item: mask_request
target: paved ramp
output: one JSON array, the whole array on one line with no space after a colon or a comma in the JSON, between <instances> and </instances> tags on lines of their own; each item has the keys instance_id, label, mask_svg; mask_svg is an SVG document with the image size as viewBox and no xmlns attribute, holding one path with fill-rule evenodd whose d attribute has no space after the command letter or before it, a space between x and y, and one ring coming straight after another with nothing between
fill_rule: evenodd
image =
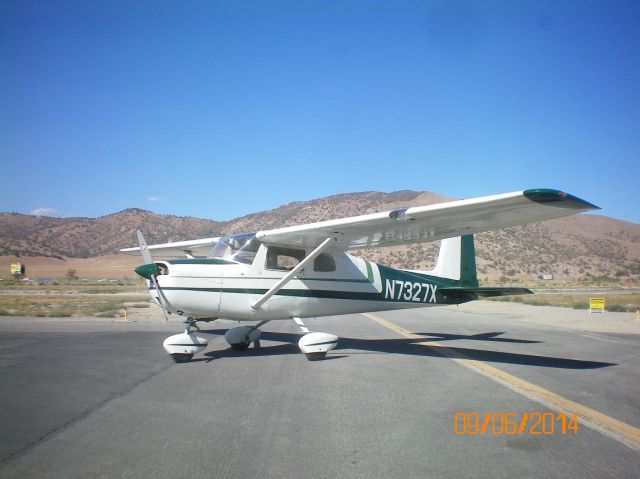
<instances>
[{"instance_id":1,"label":"paved ramp","mask_svg":"<svg viewBox=\"0 0 640 479\"><path fill-rule=\"evenodd\" d=\"M528 413L559 413L547 405L462 364L442 347L633 427L640 428L639 336L575 331L515 320L507 314L473 313L450 307L375 314L377 318L395 325L395 330L362 315L320 318L306 322L311 329L339 334L340 344L325 361L309 362L297 350L298 329L291 321L266 324L261 349L241 353L230 350L215 323L207 326L211 339L208 351L189 364L174 365L161 349L162 338L180 329L180 325L105 323L72 324L64 321L33 322L21 329L13 320L0 320L2 459L0 477L279 477L635 477L640 461L640 452L623 441L581 422L577 433L531 434L455 434L454 418L457 413L512 413L521 420Z\"/></svg>"}]
</instances>

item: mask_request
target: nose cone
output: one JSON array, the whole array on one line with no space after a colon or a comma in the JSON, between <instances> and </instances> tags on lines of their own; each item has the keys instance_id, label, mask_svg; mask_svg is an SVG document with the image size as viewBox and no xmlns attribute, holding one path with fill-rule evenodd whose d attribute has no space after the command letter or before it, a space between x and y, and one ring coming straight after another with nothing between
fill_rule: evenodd
<instances>
[{"instance_id":1,"label":"nose cone","mask_svg":"<svg viewBox=\"0 0 640 479\"><path fill-rule=\"evenodd\" d=\"M135 269L135 272L142 277L150 280L153 275L157 275L158 271L158 266L153 263L145 264Z\"/></svg>"}]
</instances>

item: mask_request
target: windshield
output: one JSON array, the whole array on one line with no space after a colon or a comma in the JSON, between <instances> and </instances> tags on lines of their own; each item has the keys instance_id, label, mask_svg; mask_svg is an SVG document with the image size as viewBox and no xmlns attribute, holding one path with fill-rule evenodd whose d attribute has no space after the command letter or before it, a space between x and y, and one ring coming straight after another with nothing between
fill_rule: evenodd
<instances>
[{"instance_id":1,"label":"windshield","mask_svg":"<svg viewBox=\"0 0 640 479\"><path fill-rule=\"evenodd\" d=\"M231 259L240 262L249 264L252 262L259 247L260 243L255 237L255 233L245 233L231 236L221 237L216 245L212 249L207 257L212 258L216 257L219 258Z\"/></svg>"}]
</instances>

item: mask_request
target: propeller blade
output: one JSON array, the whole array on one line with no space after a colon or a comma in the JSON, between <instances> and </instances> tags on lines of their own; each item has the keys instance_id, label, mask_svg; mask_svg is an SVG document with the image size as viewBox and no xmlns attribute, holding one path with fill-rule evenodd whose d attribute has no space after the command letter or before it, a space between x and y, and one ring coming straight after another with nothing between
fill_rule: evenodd
<instances>
[{"instance_id":1,"label":"propeller blade","mask_svg":"<svg viewBox=\"0 0 640 479\"><path fill-rule=\"evenodd\" d=\"M166 321L168 321L168 318L165 304L169 304L164 294L157 281L157 265L153 264L153 260L147 244L142 232L138 229L137 235L141 253L145 264L137 269L136 272L141 275L150 279L158 293L158 301ZM145 268L150 266L156 267L145 270Z\"/></svg>"},{"instance_id":2,"label":"propeller blade","mask_svg":"<svg viewBox=\"0 0 640 479\"><path fill-rule=\"evenodd\" d=\"M168 321L168 317L165 306L166 297L164 295L157 281L156 275L152 275L151 280L155 288L158 293L158 301L161 308L166 321Z\"/></svg>"},{"instance_id":3,"label":"propeller blade","mask_svg":"<svg viewBox=\"0 0 640 479\"><path fill-rule=\"evenodd\" d=\"M141 231L139 229L137 232L138 241L140 246L141 253L145 264L149 264L153 263L153 262L148 246L144 237Z\"/></svg>"},{"instance_id":4,"label":"propeller blade","mask_svg":"<svg viewBox=\"0 0 640 479\"><path fill-rule=\"evenodd\" d=\"M158 283L156 275L152 275L154 276L151 276L151 280L159 294L159 300L162 306L170 304L164 293L160 287Z\"/></svg>"}]
</instances>

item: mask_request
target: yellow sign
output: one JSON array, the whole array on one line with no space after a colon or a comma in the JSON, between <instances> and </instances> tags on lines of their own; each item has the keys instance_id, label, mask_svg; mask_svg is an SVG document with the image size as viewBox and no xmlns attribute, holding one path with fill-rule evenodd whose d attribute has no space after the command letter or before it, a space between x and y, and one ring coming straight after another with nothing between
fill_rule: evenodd
<instances>
[{"instance_id":1,"label":"yellow sign","mask_svg":"<svg viewBox=\"0 0 640 479\"><path fill-rule=\"evenodd\" d=\"M604 313L605 309L605 298L590 298L589 301L589 312L599 312Z\"/></svg>"},{"instance_id":2,"label":"yellow sign","mask_svg":"<svg viewBox=\"0 0 640 479\"><path fill-rule=\"evenodd\" d=\"M17 275L21 274L21 263L17 262L11 264L10 269L12 275Z\"/></svg>"}]
</instances>

